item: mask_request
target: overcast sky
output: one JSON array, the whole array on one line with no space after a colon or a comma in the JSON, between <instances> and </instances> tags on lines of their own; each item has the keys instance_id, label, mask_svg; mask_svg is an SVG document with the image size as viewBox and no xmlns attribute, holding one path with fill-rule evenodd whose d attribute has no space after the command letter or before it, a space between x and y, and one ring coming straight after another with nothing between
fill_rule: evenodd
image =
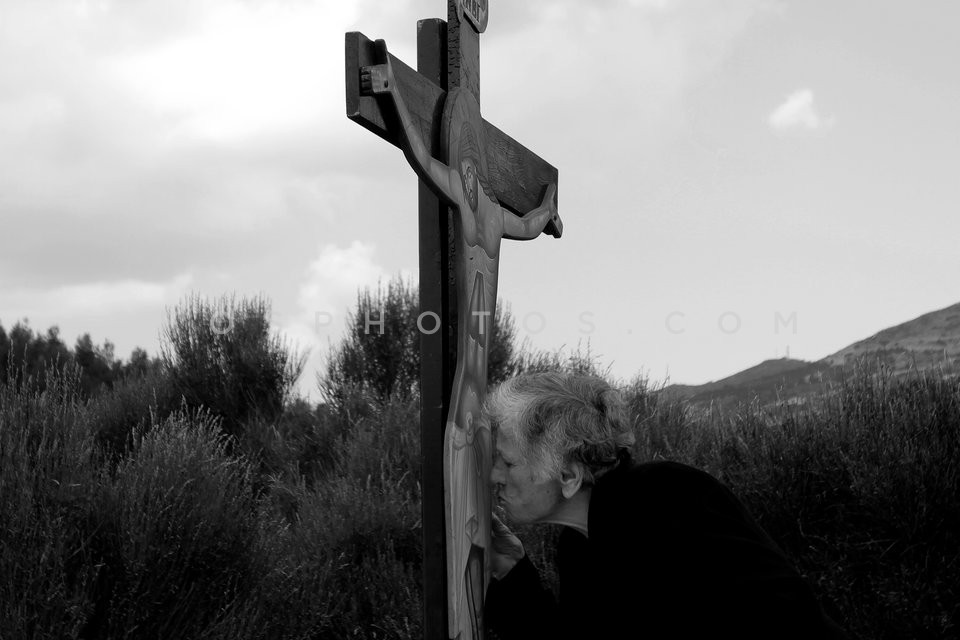
<instances>
[{"instance_id":1,"label":"overcast sky","mask_svg":"<svg viewBox=\"0 0 960 640\"><path fill-rule=\"evenodd\" d=\"M503 243L499 300L509 302L523 336L540 349L586 345L622 379L640 372L655 380L703 383L777 356L818 359L885 327L960 301L960 38L960 5L954 2L701 0L491 1L489 25L481 40L482 110L487 119L558 167L563 238ZM442 0L345 1L0 0L0 321L6 328L25 317L36 330L56 324L70 345L82 332L113 341L124 358L137 345L155 354L165 311L189 293L265 295L272 300L275 326L313 355L301 389L313 389L313 370L341 329L358 288L417 268L417 182L400 152L344 117L344 31L385 38L394 54L415 66L416 20L446 15Z\"/></svg>"}]
</instances>

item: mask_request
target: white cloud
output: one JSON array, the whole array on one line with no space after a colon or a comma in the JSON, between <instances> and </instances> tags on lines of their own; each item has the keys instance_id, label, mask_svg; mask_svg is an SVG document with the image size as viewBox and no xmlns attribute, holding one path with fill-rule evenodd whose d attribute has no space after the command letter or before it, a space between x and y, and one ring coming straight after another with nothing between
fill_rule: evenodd
<instances>
[{"instance_id":1,"label":"white cloud","mask_svg":"<svg viewBox=\"0 0 960 640\"><path fill-rule=\"evenodd\" d=\"M334 245L327 245L321 249L320 254L308 267L306 279L300 288L298 300L301 308L310 312L341 313L354 299L358 290L365 286L375 286L378 279L384 278L384 272L374 259L375 247L355 240L349 247L342 249Z\"/></svg>"},{"instance_id":2,"label":"white cloud","mask_svg":"<svg viewBox=\"0 0 960 640\"><path fill-rule=\"evenodd\" d=\"M675 3L671 0L628 0L627 4L633 7L644 9L662 10L666 9L670 5Z\"/></svg>"},{"instance_id":3,"label":"white cloud","mask_svg":"<svg viewBox=\"0 0 960 640\"><path fill-rule=\"evenodd\" d=\"M661 145L675 142L667 139L690 89L703 78L713 77L735 42L766 3L759 0L740 0L728 3L678 2L671 0L606 0L591 3L551 2L549 12L534 12L531 3L513 3L491 9L491 28L486 42L498 41L483 52L484 73L489 79L484 87L484 116L509 134L521 136L517 139L559 167L580 166L584 157L597 156L596 175L611 176L610 168L639 166L646 160L655 161L662 153ZM608 96L617 106L618 117L590 117L583 114L597 114L597 95ZM629 154L626 146L610 145L609 140L630 139ZM523 108L517 108L517 95L523 95ZM627 65L615 62L628 59ZM515 15L497 17L508 12Z\"/></svg>"},{"instance_id":4,"label":"white cloud","mask_svg":"<svg viewBox=\"0 0 960 640\"><path fill-rule=\"evenodd\" d=\"M342 39L357 7L348 3L241 3L222 0L204 3L146 0L139 2L38 3L21 0L8 0L0 13L0 213L26 207L88 218L136 214L153 223L213 232L262 230L304 201L315 210L325 148L342 146L335 140L342 130L354 133L343 116L343 96Z\"/></svg>"},{"instance_id":5,"label":"white cloud","mask_svg":"<svg viewBox=\"0 0 960 640\"><path fill-rule=\"evenodd\" d=\"M354 8L347 4L323 3L318 5L252 4L221 4L212 5L196 33L120 60L114 69L134 98L156 112L178 119L176 130L184 135L223 141L235 140L268 132L296 130L316 123L320 114L338 114L342 109L341 101L329 100L330 88L342 85L342 69L335 65L319 63L341 49L331 50L330 41L342 41L342 30L352 19Z\"/></svg>"},{"instance_id":6,"label":"white cloud","mask_svg":"<svg viewBox=\"0 0 960 640\"><path fill-rule=\"evenodd\" d=\"M828 117L821 116L814 105L814 95L811 89L805 88L792 92L782 104L777 107L767 118L767 122L774 130L781 131L792 129L803 129L814 130L833 125L835 120L832 116Z\"/></svg>"},{"instance_id":7,"label":"white cloud","mask_svg":"<svg viewBox=\"0 0 960 640\"><path fill-rule=\"evenodd\" d=\"M317 258L312 261L307 268L298 293L298 314L280 327L281 331L296 343L300 349L310 349L304 373L299 382L299 389L302 394L312 398L315 394L315 375L323 366L328 343L338 341L344 332L346 313L353 307L358 291L365 287L376 287L378 281L386 279L386 271L376 262L374 245L355 241L344 249L331 244L322 247Z\"/></svg>"}]
</instances>

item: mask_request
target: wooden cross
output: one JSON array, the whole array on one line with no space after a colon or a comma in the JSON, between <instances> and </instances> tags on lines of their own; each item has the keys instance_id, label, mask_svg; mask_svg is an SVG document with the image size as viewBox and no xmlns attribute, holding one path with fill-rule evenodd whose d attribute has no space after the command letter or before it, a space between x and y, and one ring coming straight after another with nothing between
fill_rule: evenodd
<instances>
[{"instance_id":1,"label":"wooden cross","mask_svg":"<svg viewBox=\"0 0 960 640\"><path fill-rule=\"evenodd\" d=\"M420 293L421 312L437 312L441 328L421 327L421 485L422 489L424 637L430 639L480 640L485 636L481 604L489 575L488 563L490 495L488 484L491 449L488 427L477 421L486 389L488 341L495 313L500 238L532 239L544 231L559 238L563 228L555 209L558 170L480 117L479 35L487 24L487 0L448 0L448 20L431 19L418 21L418 72L387 53L384 42L373 42L357 31L346 34L346 116L403 150L421 179L419 193Z\"/></svg>"}]
</instances>

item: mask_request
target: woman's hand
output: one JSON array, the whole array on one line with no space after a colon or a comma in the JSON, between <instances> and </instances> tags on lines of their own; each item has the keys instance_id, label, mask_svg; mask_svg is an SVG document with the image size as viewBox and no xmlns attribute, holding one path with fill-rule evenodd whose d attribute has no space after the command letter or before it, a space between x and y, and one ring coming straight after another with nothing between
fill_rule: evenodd
<instances>
[{"instance_id":1,"label":"woman's hand","mask_svg":"<svg viewBox=\"0 0 960 640\"><path fill-rule=\"evenodd\" d=\"M491 553L491 572L494 578L501 579L508 573L525 554L522 543L494 513L492 518Z\"/></svg>"},{"instance_id":2,"label":"woman's hand","mask_svg":"<svg viewBox=\"0 0 960 640\"><path fill-rule=\"evenodd\" d=\"M384 62L376 65L361 67L360 88L361 95L376 95L392 93L396 85L395 79L386 44L384 40L380 39L375 42L376 57Z\"/></svg>"}]
</instances>

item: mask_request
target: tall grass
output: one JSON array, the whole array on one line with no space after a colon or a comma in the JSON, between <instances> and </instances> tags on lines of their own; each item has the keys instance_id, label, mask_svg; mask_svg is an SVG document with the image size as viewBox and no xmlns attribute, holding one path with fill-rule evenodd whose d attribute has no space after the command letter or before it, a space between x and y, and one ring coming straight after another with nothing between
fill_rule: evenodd
<instances>
[{"instance_id":1,"label":"tall grass","mask_svg":"<svg viewBox=\"0 0 960 640\"><path fill-rule=\"evenodd\" d=\"M79 375L63 376L52 370L40 379L24 376L4 380L0 386L0 629L5 637L58 638L76 636L93 607L90 591L100 572L97 564L86 551L93 533L88 523L99 478L89 420L80 401Z\"/></svg>"},{"instance_id":2,"label":"tall grass","mask_svg":"<svg viewBox=\"0 0 960 640\"><path fill-rule=\"evenodd\" d=\"M358 391L335 409L292 402L280 416L253 415L235 432L225 433L219 418L203 409L179 408L159 380L115 389L89 401L80 395L75 371L15 385L0 381L0 638L28 638L414 638L420 635L421 584L418 406L416 399L380 400ZM641 459L669 458L705 468L730 486L806 575L831 614L857 638L946 638L958 634L960 567L960 381L945 374L919 373L902 380L863 370L808 405L743 405L732 410L700 412L680 401L666 399L641 378L622 385L637 435L636 456ZM556 581L548 560L557 530L541 527L518 532L550 581ZM527 367L561 366L597 372L595 358L558 356L531 358Z\"/></svg>"}]
</instances>

